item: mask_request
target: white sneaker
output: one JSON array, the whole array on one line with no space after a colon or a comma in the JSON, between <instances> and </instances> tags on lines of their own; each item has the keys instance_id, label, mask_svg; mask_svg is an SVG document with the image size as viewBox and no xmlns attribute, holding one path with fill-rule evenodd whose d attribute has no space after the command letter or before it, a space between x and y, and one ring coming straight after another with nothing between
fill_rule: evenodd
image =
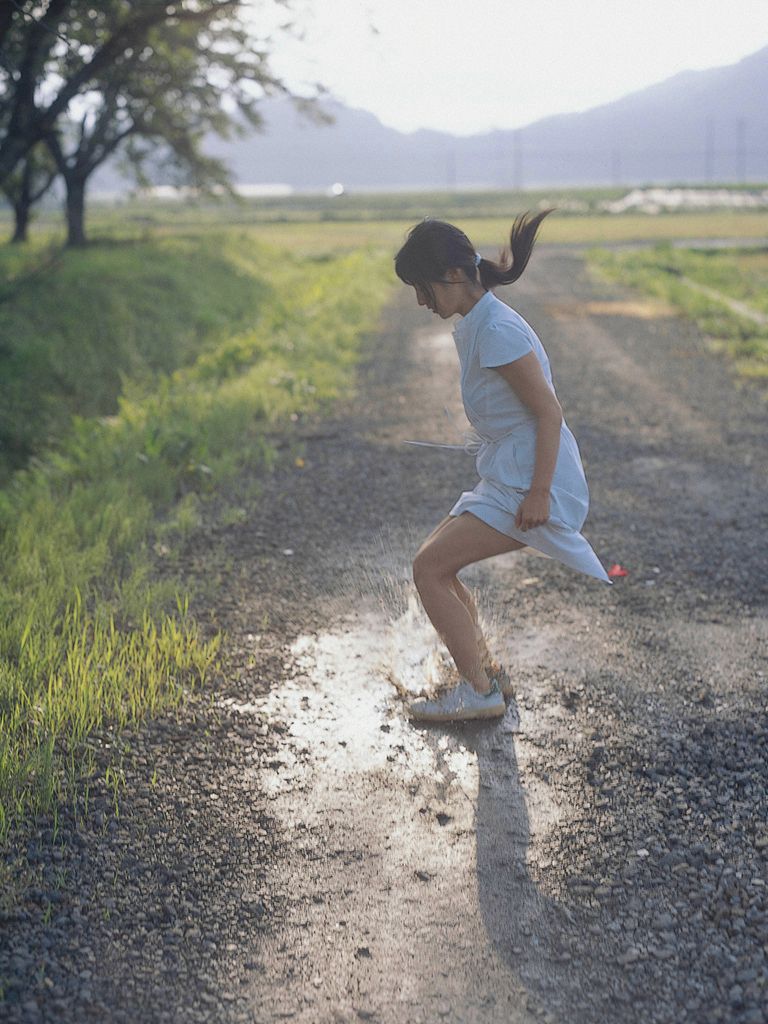
<instances>
[{"instance_id":1,"label":"white sneaker","mask_svg":"<svg viewBox=\"0 0 768 1024\"><path fill-rule=\"evenodd\" d=\"M504 715L506 708L504 699L496 679L492 679L489 693L481 694L465 679L445 694L433 700L422 700L411 702L409 712L413 720L424 721L445 722L499 717Z\"/></svg>"}]
</instances>

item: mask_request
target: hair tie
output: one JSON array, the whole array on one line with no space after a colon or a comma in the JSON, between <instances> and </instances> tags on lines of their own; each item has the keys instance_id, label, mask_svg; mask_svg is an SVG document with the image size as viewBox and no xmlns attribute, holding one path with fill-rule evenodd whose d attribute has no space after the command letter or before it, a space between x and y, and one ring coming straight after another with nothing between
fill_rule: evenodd
<instances>
[{"instance_id":1,"label":"hair tie","mask_svg":"<svg viewBox=\"0 0 768 1024\"><path fill-rule=\"evenodd\" d=\"M482 259L481 253L477 252L475 253L474 264L477 268L478 267Z\"/></svg>"}]
</instances>

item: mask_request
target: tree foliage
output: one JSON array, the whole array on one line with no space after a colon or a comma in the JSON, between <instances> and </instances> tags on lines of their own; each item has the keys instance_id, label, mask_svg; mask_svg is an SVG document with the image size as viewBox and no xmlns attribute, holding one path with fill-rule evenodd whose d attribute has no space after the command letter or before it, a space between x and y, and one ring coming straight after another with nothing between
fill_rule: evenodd
<instances>
[{"instance_id":1,"label":"tree foliage","mask_svg":"<svg viewBox=\"0 0 768 1024\"><path fill-rule=\"evenodd\" d=\"M225 164L204 154L201 145L206 133L215 132L225 137L263 127L258 104L265 94L290 91L269 68L270 39L257 37L253 29L242 21L241 0L189 0L180 3L155 0L103 0L97 5L80 0L48 0L47 4L0 0L0 182L7 180L27 154L42 141L48 146L67 187L70 242L84 241L83 217L85 184L93 170L119 149L138 182L146 184L159 167L177 183L231 188ZM265 0L261 7L287 7L287 0ZM313 106L298 99L305 112Z\"/></svg>"}]
</instances>

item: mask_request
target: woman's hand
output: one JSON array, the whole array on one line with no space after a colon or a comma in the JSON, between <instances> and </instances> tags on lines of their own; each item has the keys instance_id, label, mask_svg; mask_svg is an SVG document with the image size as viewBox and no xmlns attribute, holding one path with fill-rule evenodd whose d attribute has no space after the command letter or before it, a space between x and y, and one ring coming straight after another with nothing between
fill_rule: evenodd
<instances>
[{"instance_id":1,"label":"woman's hand","mask_svg":"<svg viewBox=\"0 0 768 1024\"><path fill-rule=\"evenodd\" d=\"M550 515L550 491L536 491L530 490L518 508L514 524L523 531L546 523Z\"/></svg>"}]
</instances>

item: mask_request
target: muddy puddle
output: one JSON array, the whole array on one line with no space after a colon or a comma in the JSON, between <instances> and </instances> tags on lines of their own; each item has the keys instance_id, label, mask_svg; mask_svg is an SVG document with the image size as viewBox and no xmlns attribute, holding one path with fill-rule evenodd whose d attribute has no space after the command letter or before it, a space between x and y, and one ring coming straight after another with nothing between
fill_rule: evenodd
<instances>
[{"instance_id":1,"label":"muddy puddle","mask_svg":"<svg viewBox=\"0 0 768 1024\"><path fill-rule=\"evenodd\" d=\"M568 981L569 961L558 942L569 922L557 904L542 894L531 873L540 840L560 824L565 812L552 789L530 770L528 732L558 727L558 706L535 707L536 697L528 681L524 707L511 700L504 718L491 723L414 726L408 720L406 702L417 694L438 690L452 681L450 660L400 570L382 574L379 562L379 593L360 598L326 630L304 634L293 643L285 677L268 695L254 703L226 702L230 708L282 726L283 740L277 760L250 768L254 782L270 795L272 812L306 864L276 865L272 884L277 892L289 885L293 910L275 938L274 958L263 957L278 968L267 996L270 1016L296 1020L529 1021L554 993L564 999L579 980ZM535 674L562 665L567 656L555 627L519 626L513 640L503 608L487 604L481 617L489 644L502 661L514 651L514 665ZM535 557L514 564L521 581L537 579L529 573ZM471 571L470 585L497 566Z\"/></svg>"}]
</instances>

